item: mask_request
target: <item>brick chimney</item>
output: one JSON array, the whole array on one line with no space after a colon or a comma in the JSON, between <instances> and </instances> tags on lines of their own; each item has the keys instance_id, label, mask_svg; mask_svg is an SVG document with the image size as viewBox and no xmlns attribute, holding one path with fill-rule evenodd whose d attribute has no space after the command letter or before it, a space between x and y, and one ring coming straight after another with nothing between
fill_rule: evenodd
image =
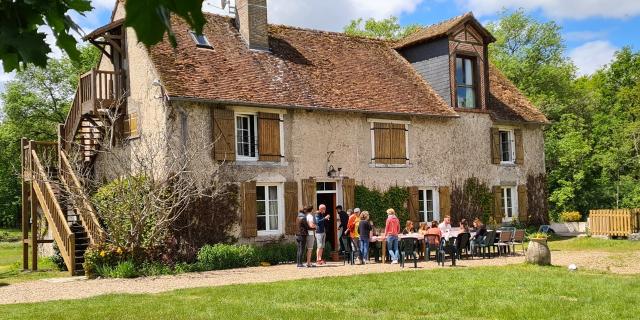
<instances>
[{"instance_id":1,"label":"brick chimney","mask_svg":"<svg viewBox=\"0 0 640 320\"><path fill-rule=\"evenodd\" d=\"M236 0L236 25L245 41L248 45L250 49L261 50L269 50L268 35L267 8L266 0Z\"/></svg>"}]
</instances>

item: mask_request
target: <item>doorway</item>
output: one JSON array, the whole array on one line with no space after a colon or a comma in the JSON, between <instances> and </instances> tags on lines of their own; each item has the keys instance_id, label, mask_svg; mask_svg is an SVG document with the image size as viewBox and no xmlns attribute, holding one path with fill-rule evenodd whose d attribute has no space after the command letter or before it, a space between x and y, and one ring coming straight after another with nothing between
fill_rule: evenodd
<instances>
[{"instance_id":1,"label":"doorway","mask_svg":"<svg viewBox=\"0 0 640 320\"><path fill-rule=\"evenodd\" d=\"M324 204L327 208L326 212L331 217L329 221L325 221L326 239L326 245L331 245L331 251L336 251L336 245L339 245L337 241L337 225L336 221L337 217L335 211L337 191L336 188L337 182L317 182L316 185L317 198L316 198L318 206Z\"/></svg>"}]
</instances>

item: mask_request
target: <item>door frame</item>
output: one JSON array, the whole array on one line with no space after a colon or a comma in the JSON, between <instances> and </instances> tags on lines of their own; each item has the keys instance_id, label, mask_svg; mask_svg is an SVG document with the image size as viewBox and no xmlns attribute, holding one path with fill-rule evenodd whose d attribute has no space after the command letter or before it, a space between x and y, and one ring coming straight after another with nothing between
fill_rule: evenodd
<instances>
[{"instance_id":1,"label":"door frame","mask_svg":"<svg viewBox=\"0 0 640 320\"><path fill-rule=\"evenodd\" d=\"M331 208L333 212L332 221L333 230L334 232L333 247L340 247L336 244L339 244L338 233L338 212L336 212L335 207L343 201L342 183L342 179L323 178L316 180L316 202L319 207L320 203L317 203L317 198L318 194L333 194L334 202L334 208ZM335 190L318 190L317 183L321 183L323 182L329 182L336 183L336 186ZM338 251L336 248L332 248L334 253Z\"/></svg>"}]
</instances>

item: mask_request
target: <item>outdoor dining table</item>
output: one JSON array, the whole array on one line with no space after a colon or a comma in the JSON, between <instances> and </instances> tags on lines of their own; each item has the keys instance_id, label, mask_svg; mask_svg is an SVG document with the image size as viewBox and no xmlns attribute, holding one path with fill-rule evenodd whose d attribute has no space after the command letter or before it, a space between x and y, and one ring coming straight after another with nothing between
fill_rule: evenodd
<instances>
[{"instance_id":1,"label":"outdoor dining table","mask_svg":"<svg viewBox=\"0 0 640 320\"><path fill-rule=\"evenodd\" d=\"M383 264L386 260L387 252L386 236L375 236L371 238L371 242L381 242L382 246L381 250L382 262ZM398 237L400 242L401 239L408 238L412 238L416 240L420 240L425 238L424 237L418 233L411 233L409 234L399 234Z\"/></svg>"}]
</instances>

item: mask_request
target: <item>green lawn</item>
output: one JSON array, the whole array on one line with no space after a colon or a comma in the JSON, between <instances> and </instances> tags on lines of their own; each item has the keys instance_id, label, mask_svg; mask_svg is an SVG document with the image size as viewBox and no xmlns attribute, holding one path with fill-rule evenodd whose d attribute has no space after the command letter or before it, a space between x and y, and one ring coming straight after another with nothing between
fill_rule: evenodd
<instances>
[{"instance_id":1,"label":"green lawn","mask_svg":"<svg viewBox=\"0 0 640 320\"><path fill-rule=\"evenodd\" d=\"M0 242L0 286L21 282L33 280L63 276L69 275L67 274L69 273L57 271L57 267L47 258L39 259L39 271L35 272L26 272L22 271L22 247L20 242ZM15 230L5 229L0 229L0 232L6 231L14 234L19 233Z\"/></svg>"},{"instance_id":2,"label":"green lawn","mask_svg":"<svg viewBox=\"0 0 640 320\"><path fill-rule=\"evenodd\" d=\"M593 251L616 252L620 252L640 250L640 241L630 241L621 239L617 240L613 240L585 237L581 237L577 238L561 238L556 240L552 240L548 242L551 251Z\"/></svg>"},{"instance_id":3,"label":"green lawn","mask_svg":"<svg viewBox=\"0 0 640 320\"><path fill-rule=\"evenodd\" d=\"M349 319L531 319L636 319L640 309L640 277L615 275L583 271L569 272L565 268L520 265L507 267L459 268L447 268L409 273L403 272L280 282L266 284L240 285L182 290L158 294L132 295L109 295L79 300L0 306L0 313L7 319L239 319L300 319L304 318Z\"/></svg>"}]
</instances>

